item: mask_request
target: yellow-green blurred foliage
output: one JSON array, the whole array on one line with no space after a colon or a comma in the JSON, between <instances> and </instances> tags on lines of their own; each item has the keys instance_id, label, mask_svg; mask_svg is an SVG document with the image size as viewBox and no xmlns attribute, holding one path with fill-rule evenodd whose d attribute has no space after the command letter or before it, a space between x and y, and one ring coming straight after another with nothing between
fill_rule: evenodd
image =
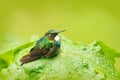
<instances>
[{"instance_id":1,"label":"yellow-green blurred foliage","mask_svg":"<svg viewBox=\"0 0 120 80\"><path fill-rule=\"evenodd\" d=\"M120 4L119 0L1 0L0 3L0 47L3 48L4 44L6 41L10 41L14 42L15 38L27 40L33 35L37 35L42 36L47 30L51 29L55 29L59 30L66 29L67 31L63 33L62 34L75 41L82 41L88 43L97 40L103 41L106 44L110 46L118 51L120 51L120 25Z\"/></svg>"},{"instance_id":2,"label":"yellow-green blurred foliage","mask_svg":"<svg viewBox=\"0 0 120 80\"><path fill-rule=\"evenodd\" d=\"M8 43L13 43L16 41L20 42L18 41L21 39L28 41L32 35L37 35L41 37L44 33L50 29L55 29L59 30L66 29L67 31L63 33L65 36L73 40L74 41L81 41L87 43L97 40L102 41L109 46L120 52L120 1L118 0L0 0L0 50L5 49L8 47ZM117 59L116 67L119 71L119 61L120 59Z\"/></svg>"}]
</instances>

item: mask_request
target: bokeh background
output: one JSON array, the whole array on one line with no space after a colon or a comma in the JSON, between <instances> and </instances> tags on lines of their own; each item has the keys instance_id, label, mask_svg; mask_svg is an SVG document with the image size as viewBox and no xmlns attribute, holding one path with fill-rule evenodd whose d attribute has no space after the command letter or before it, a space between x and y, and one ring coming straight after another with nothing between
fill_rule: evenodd
<instances>
[{"instance_id":1,"label":"bokeh background","mask_svg":"<svg viewBox=\"0 0 120 80\"><path fill-rule=\"evenodd\" d=\"M87 43L87 44L93 41L98 40L103 42L117 51L120 52L120 1L118 0L0 0L0 46L1 50L5 48L7 44L13 42L17 41L21 39L26 41L30 39L31 36L36 35L40 36L40 37L47 31L51 29L62 30L62 29L66 29L67 31L63 33L65 36L73 40L74 41L81 41Z\"/></svg>"},{"instance_id":2,"label":"bokeh background","mask_svg":"<svg viewBox=\"0 0 120 80\"><path fill-rule=\"evenodd\" d=\"M21 42L21 41L25 41L26 42L30 40L31 36L37 35L41 37L44 33L51 29L61 30L66 29L67 31L63 33L64 35L74 41L84 42L87 44L96 40L102 41L102 42L111 47L117 51L120 52L120 0L0 0L0 52L4 51L11 47L11 43L15 44ZM119 65L120 59L116 59L116 63L115 64L116 68L119 72L120 74L120 70Z\"/></svg>"}]
</instances>

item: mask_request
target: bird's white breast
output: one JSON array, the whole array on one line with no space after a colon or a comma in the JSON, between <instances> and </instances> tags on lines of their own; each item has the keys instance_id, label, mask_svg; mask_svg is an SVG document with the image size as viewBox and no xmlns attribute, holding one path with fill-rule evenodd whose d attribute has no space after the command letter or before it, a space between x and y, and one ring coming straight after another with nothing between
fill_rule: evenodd
<instances>
[{"instance_id":1,"label":"bird's white breast","mask_svg":"<svg viewBox=\"0 0 120 80\"><path fill-rule=\"evenodd\" d=\"M61 38L57 35L54 39L56 40L54 41L59 41L60 39Z\"/></svg>"}]
</instances>

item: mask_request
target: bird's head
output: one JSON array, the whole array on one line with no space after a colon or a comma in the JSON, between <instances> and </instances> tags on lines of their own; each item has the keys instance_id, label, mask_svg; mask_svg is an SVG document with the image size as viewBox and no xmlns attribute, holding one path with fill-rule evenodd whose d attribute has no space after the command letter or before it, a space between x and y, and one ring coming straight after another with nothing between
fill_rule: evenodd
<instances>
[{"instance_id":1,"label":"bird's head","mask_svg":"<svg viewBox=\"0 0 120 80\"><path fill-rule=\"evenodd\" d=\"M55 30L50 30L45 34L45 38L46 37L50 39L54 39L59 33L66 31L64 30L59 31Z\"/></svg>"}]
</instances>

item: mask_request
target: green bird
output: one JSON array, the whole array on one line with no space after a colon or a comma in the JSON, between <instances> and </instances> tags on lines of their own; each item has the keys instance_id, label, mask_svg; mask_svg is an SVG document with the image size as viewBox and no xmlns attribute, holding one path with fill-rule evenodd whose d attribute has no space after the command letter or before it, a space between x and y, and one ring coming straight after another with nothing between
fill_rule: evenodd
<instances>
[{"instance_id":1,"label":"green bird","mask_svg":"<svg viewBox=\"0 0 120 80\"><path fill-rule=\"evenodd\" d=\"M65 30L58 31L54 30L50 30L46 33L45 34L42 38L39 39L35 45L29 52L30 53L26 55L21 58L20 61L22 64L20 65L22 65L29 62L36 60L42 57L50 58L58 54L58 52L60 48L61 42L59 37L58 34L65 31Z\"/></svg>"}]
</instances>

